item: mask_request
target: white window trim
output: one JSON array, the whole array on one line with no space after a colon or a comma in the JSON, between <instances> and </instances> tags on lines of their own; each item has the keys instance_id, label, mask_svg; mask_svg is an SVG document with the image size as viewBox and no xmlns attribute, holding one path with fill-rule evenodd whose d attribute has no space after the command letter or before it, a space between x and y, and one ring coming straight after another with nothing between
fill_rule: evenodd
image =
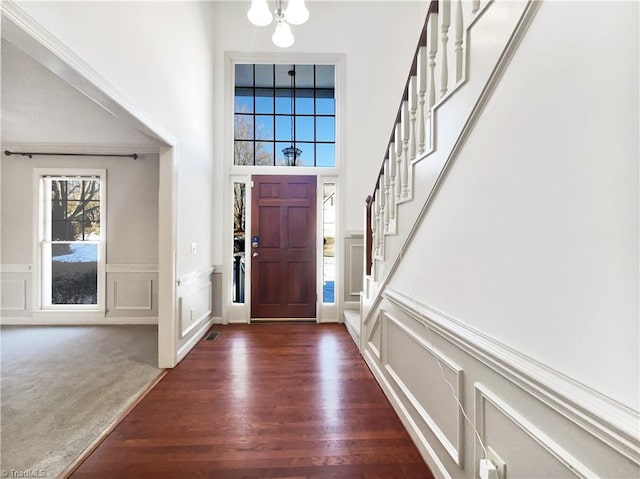
<instances>
[{"instance_id":1,"label":"white window trim","mask_svg":"<svg viewBox=\"0 0 640 479\"><path fill-rule=\"evenodd\" d=\"M33 276L33 285L39 285L33 289L33 315L58 317L61 312L78 313L92 313L98 317L104 317L106 313L106 261L107 215L107 176L106 169L63 168L35 168L33 172L34 184L34 226L33 231L37 233L34 242L34 250L35 266ZM50 287L50 283L44 274L49 267L45 262L45 243L47 235L45 228L48 224L46 220L48 203L47 198L48 192L45 188L45 177L96 177L100 179L100 239L98 243L97 288L97 305L55 305L47 304L45 291Z\"/></svg>"}]
</instances>

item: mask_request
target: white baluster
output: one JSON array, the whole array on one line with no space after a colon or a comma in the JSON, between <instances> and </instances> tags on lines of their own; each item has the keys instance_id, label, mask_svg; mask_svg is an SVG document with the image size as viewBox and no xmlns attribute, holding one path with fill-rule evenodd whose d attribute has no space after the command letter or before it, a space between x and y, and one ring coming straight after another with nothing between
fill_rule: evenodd
<instances>
[{"instance_id":1,"label":"white baluster","mask_svg":"<svg viewBox=\"0 0 640 479\"><path fill-rule=\"evenodd\" d=\"M387 157L384 162L384 172L383 176L385 204L384 217L384 231L388 233L389 232L390 214L390 191L389 164L389 160Z\"/></svg>"},{"instance_id":2,"label":"white baluster","mask_svg":"<svg viewBox=\"0 0 640 479\"><path fill-rule=\"evenodd\" d=\"M373 252L373 256L377 258L379 255L378 229L379 216L379 212L377 202L375 199L372 201L371 220L371 224L373 240L373 244L372 246ZM376 190L376 197L378 193Z\"/></svg>"},{"instance_id":3,"label":"white baluster","mask_svg":"<svg viewBox=\"0 0 640 479\"><path fill-rule=\"evenodd\" d=\"M408 99L410 119L409 145L408 154L409 163L412 165L416 158L417 145L416 124L416 116L418 104L417 87L417 76L411 76L409 80Z\"/></svg>"},{"instance_id":4,"label":"white baluster","mask_svg":"<svg viewBox=\"0 0 640 479\"><path fill-rule=\"evenodd\" d=\"M402 195L402 140L401 133L402 131L400 123L396 123L395 130L396 163L397 167L396 178L396 200L399 201Z\"/></svg>"},{"instance_id":5,"label":"white baluster","mask_svg":"<svg viewBox=\"0 0 640 479\"><path fill-rule=\"evenodd\" d=\"M404 199L408 197L408 180L409 162L408 157L410 129L410 124L408 104L408 101L403 101L401 113L402 137L402 161L401 180L402 182L401 195Z\"/></svg>"},{"instance_id":6,"label":"white baluster","mask_svg":"<svg viewBox=\"0 0 640 479\"><path fill-rule=\"evenodd\" d=\"M417 73L418 83L417 87L418 93L417 132L418 136L417 140L418 144L418 154L421 155L426 151L425 143L426 133L425 128L426 122L425 97L427 81L427 51L426 47L422 46L418 49L417 60Z\"/></svg>"},{"instance_id":7,"label":"white baluster","mask_svg":"<svg viewBox=\"0 0 640 479\"><path fill-rule=\"evenodd\" d=\"M472 13L475 14L479 10L480 6L480 0L472 0Z\"/></svg>"},{"instance_id":8,"label":"white baluster","mask_svg":"<svg viewBox=\"0 0 640 479\"><path fill-rule=\"evenodd\" d=\"M378 193L380 205L379 212L378 238L379 244L379 257L382 258L384 257L384 204L383 206L384 198L384 188L381 184L382 178L379 178L378 183Z\"/></svg>"},{"instance_id":9,"label":"white baluster","mask_svg":"<svg viewBox=\"0 0 640 479\"><path fill-rule=\"evenodd\" d=\"M396 189L395 185L396 181L396 168L395 145L393 141L389 146L388 153L389 175L390 183L389 188L390 192L389 197L389 202L388 206L390 215L390 220L393 224L395 217L395 205Z\"/></svg>"},{"instance_id":10,"label":"white baluster","mask_svg":"<svg viewBox=\"0 0 640 479\"><path fill-rule=\"evenodd\" d=\"M463 9L462 0L456 0L456 7L455 26L456 30L455 35L454 49L456 61L456 82L460 82L462 80L463 72L463 38L464 30Z\"/></svg>"},{"instance_id":11,"label":"white baluster","mask_svg":"<svg viewBox=\"0 0 640 479\"><path fill-rule=\"evenodd\" d=\"M388 220L385 221L385 218L388 218L388 213L386 210L386 194L385 192L386 186L384 182L385 179L383 174L381 174L378 181L379 198L381 219L381 227L382 237L388 229Z\"/></svg>"},{"instance_id":12,"label":"white baluster","mask_svg":"<svg viewBox=\"0 0 640 479\"><path fill-rule=\"evenodd\" d=\"M433 130L432 122L433 110L436 100L436 83L435 76L436 56L438 48L438 18L437 14L431 14L428 21L427 32L428 64L428 82L427 105L427 114L429 133L429 145L432 149L434 143L431 137Z\"/></svg>"},{"instance_id":13,"label":"white baluster","mask_svg":"<svg viewBox=\"0 0 640 479\"><path fill-rule=\"evenodd\" d=\"M439 17L441 20L441 41L442 45L441 52L441 69L440 96L444 97L448 90L448 32L450 24L450 9L451 5L449 0L442 0L439 5Z\"/></svg>"}]
</instances>

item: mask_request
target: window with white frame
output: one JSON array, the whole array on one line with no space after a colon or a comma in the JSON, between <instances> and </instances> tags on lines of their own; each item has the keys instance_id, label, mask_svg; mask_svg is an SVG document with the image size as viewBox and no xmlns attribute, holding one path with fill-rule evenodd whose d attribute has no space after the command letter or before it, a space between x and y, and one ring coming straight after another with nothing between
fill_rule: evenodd
<instances>
[{"instance_id":1,"label":"window with white frame","mask_svg":"<svg viewBox=\"0 0 640 479\"><path fill-rule=\"evenodd\" d=\"M236 63L234 71L234 166L291 166L336 167L336 122L335 65L263 64L248 64Z\"/></svg>"},{"instance_id":2,"label":"window with white frame","mask_svg":"<svg viewBox=\"0 0 640 479\"><path fill-rule=\"evenodd\" d=\"M104 302L103 281L105 268L104 253L104 179L99 176L47 176L42 178L42 211L40 216L43 220L42 231L42 260L41 264L42 282L42 308L59 309L103 309Z\"/></svg>"}]
</instances>

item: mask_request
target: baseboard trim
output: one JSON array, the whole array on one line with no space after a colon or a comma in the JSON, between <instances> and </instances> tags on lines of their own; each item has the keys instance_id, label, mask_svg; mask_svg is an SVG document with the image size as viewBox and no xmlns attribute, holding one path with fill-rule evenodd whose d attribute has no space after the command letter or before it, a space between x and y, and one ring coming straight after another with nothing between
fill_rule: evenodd
<instances>
[{"instance_id":1,"label":"baseboard trim","mask_svg":"<svg viewBox=\"0 0 640 479\"><path fill-rule=\"evenodd\" d=\"M206 333L210 328L213 324L213 318L211 317L202 324L202 325L196 332L183 346L178 349L177 353L176 364L180 362L195 346Z\"/></svg>"},{"instance_id":2,"label":"baseboard trim","mask_svg":"<svg viewBox=\"0 0 640 479\"><path fill-rule=\"evenodd\" d=\"M19 317L9 317L3 316L0 320L0 325L7 326L73 326L92 325L98 326L119 325L158 325L158 317L112 317L90 318L83 317L73 318L40 318L31 316Z\"/></svg>"},{"instance_id":3,"label":"baseboard trim","mask_svg":"<svg viewBox=\"0 0 640 479\"><path fill-rule=\"evenodd\" d=\"M110 434L131 412L164 377L168 373L169 369L164 369L159 374L138 396L112 423L108 425L106 429L59 475L60 479L67 479L80 467L97 448Z\"/></svg>"},{"instance_id":4,"label":"baseboard trim","mask_svg":"<svg viewBox=\"0 0 640 479\"><path fill-rule=\"evenodd\" d=\"M453 479L431 445L398 396L377 363L376 359L372 357L369 351L365 350L363 356L366 363L394 409L425 461L429 465L436 476L442 479Z\"/></svg>"}]
</instances>

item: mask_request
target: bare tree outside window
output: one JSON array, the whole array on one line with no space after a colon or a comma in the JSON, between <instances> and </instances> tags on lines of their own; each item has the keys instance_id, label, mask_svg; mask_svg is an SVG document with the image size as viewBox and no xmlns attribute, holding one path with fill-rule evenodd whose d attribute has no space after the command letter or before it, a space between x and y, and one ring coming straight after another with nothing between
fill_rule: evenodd
<instances>
[{"instance_id":1,"label":"bare tree outside window","mask_svg":"<svg viewBox=\"0 0 640 479\"><path fill-rule=\"evenodd\" d=\"M50 222L49 228L51 255L51 304L97 304L97 277L98 243L100 239L100 180L91 178L80 178L76 179L50 179Z\"/></svg>"}]
</instances>

